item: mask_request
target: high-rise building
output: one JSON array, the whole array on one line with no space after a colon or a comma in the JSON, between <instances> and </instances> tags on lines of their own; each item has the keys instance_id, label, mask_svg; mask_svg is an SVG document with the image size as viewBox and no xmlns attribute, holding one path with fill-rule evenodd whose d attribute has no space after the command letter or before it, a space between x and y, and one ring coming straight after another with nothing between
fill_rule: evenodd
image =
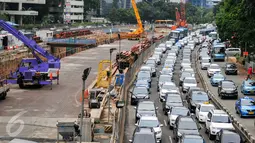
<instances>
[{"instance_id":1,"label":"high-rise building","mask_svg":"<svg viewBox=\"0 0 255 143\"><path fill-rule=\"evenodd\" d=\"M26 7L25 5L31 5L29 4L36 5L44 4L47 2L44 0L0 0L0 13L4 14L8 14L10 17L10 21L15 23L19 23L21 26L23 23L23 16L36 16L38 15L38 11L35 10L34 11L32 6L27 8Z\"/></svg>"},{"instance_id":2,"label":"high-rise building","mask_svg":"<svg viewBox=\"0 0 255 143\"><path fill-rule=\"evenodd\" d=\"M188 3L189 1L192 5L200 7L207 7L206 2L206 0L189 0Z\"/></svg>"},{"instance_id":3,"label":"high-rise building","mask_svg":"<svg viewBox=\"0 0 255 143\"><path fill-rule=\"evenodd\" d=\"M84 1L82 0L67 0L65 1L64 16L64 22L68 23L72 22L70 23L77 22L83 22L84 20Z\"/></svg>"},{"instance_id":4,"label":"high-rise building","mask_svg":"<svg viewBox=\"0 0 255 143\"><path fill-rule=\"evenodd\" d=\"M206 5L211 8L220 3L222 0L206 0Z\"/></svg>"}]
</instances>

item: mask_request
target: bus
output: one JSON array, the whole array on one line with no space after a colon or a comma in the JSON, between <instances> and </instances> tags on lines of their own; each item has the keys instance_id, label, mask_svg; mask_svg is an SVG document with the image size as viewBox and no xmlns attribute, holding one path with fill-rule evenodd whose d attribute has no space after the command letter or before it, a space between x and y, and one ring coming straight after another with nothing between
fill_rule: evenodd
<instances>
[{"instance_id":1,"label":"bus","mask_svg":"<svg viewBox=\"0 0 255 143\"><path fill-rule=\"evenodd\" d=\"M211 50L211 56L214 61L218 61L217 60L221 61L225 61L225 55L226 57L225 53L226 47L224 43L214 43Z\"/></svg>"},{"instance_id":2,"label":"bus","mask_svg":"<svg viewBox=\"0 0 255 143\"><path fill-rule=\"evenodd\" d=\"M202 34L204 36L209 35L209 33L217 31L216 30L216 28L214 26L213 28L209 28L203 29L200 30L200 34Z\"/></svg>"},{"instance_id":3,"label":"bus","mask_svg":"<svg viewBox=\"0 0 255 143\"><path fill-rule=\"evenodd\" d=\"M174 24L175 26L175 21L173 20L156 20L155 23L155 28L171 28Z\"/></svg>"},{"instance_id":4,"label":"bus","mask_svg":"<svg viewBox=\"0 0 255 143\"><path fill-rule=\"evenodd\" d=\"M172 30L170 34L170 38L171 38L175 39L175 43L176 41L177 43L180 38L180 34L181 32L176 30Z\"/></svg>"},{"instance_id":5,"label":"bus","mask_svg":"<svg viewBox=\"0 0 255 143\"><path fill-rule=\"evenodd\" d=\"M214 31L209 33L209 37L213 38L211 39L214 40L218 39L218 33Z\"/></svg>"},{"instance_id":6,"label":"bus","mask_svg":"<svg viewBox=\"0 0 255 143\"><path fill-rule=\"evenodd\" d=\"M188 36L188 29L186 28L178 28L175 30L180 31L180 37L181 39L187 36Z\"/></svg>"}]
</instances>

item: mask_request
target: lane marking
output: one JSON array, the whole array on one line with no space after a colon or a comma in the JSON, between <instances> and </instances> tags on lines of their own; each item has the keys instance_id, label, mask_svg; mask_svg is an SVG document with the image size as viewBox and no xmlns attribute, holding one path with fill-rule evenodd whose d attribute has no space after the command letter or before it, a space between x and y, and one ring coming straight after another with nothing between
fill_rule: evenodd
<instances>
[{"instance_id":1,"label":"lane marking","mask_svg":"<svg viewBox=\"0 0 255 143\"><path fill-rule=\"evenodd\" d=\"M169 138L170 143L172 143L172 139L170 135Z\"/></svg>"},{"instance_id":2,"label":"lane marking","mask_svg":"<svg viewBox=\"0 0 255 143\"><path fill-rule=\"evenodd\" d=\"M165 119L164 122L165 126L167 126L167 123Z\"/></svg>"}]
</instances>

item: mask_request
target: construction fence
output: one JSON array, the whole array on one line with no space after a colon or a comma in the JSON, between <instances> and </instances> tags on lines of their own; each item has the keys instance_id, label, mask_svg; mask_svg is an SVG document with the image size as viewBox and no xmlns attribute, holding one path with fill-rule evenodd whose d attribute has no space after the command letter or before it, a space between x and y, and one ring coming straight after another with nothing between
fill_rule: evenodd
<instances>
[{"instance_id":1,"label":"construction fence","mask_svg":"<svg viewBox=\"0 0 255 143\"><path fill-rule=\"evenodd\" d=\"M135 76L137 72L138 72L140 68L144 63L153 53L155 48L161 43L167 41L168 37L167 35L166 37L165 37L156 43L154 43L151 47L147 49L142 53L140 54L138 58L127 71L125 75L125 78L124 83L121 88L120 95L120 101L125 101L125 106L121 109L116 109L118 110L116 116L118 117L114 117L115 121L114 123L113 121L113 132L112 136L111 141L110 143L123 143L124 137L124 129L127 111L128 105L130 104L129 101L129 91L132 86L136 76Z\"/></svg>"}]
</instances>

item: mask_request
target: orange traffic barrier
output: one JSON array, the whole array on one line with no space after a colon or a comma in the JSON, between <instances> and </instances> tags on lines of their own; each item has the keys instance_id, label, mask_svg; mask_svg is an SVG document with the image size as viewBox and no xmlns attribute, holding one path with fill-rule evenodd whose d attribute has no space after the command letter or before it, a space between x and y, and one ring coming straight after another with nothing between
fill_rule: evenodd
<instances>
[{"instance_id":1,"label":"orange traffic barrier","mask_svg":"<svg viewBox=\"0 0 255 143\"><path fill-rule=\"evenodd\" d=\"M89 93L88 89L87 88L84 92L84 99L88 99ZM80 101L81 103L82 101L82 96L81 94Z\"/></svg>"}]
</instances>

